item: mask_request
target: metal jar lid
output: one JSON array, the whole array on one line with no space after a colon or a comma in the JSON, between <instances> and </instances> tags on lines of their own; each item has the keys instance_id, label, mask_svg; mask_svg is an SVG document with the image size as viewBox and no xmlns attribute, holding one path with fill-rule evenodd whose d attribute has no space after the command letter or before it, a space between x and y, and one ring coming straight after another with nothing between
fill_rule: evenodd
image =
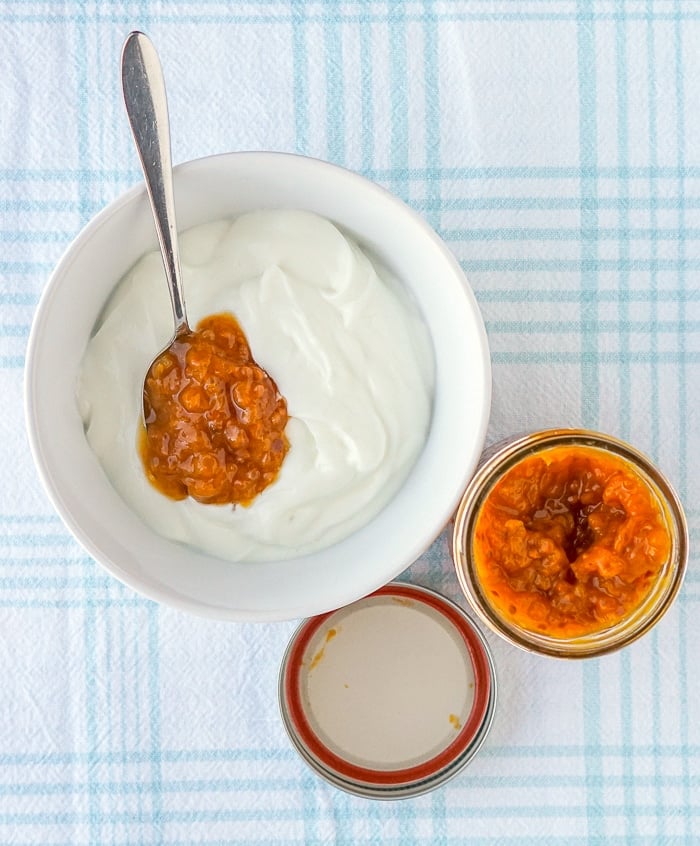
<instances>
[{"instance_id":1,"label":"metal jar lid","mask_svg":"<svg viewBox=\"0 0 700 846\"><path fill-rule=\"evenodd\" d=\"M284 725L295 748L312 769L332 784L353 794L378 799L394 799L416 796L436 788L458 773L476 755L492 724L496 699L496 678L488 646L467 615L459 607L441 595L423 587L395 582L348 606L305 621L294 634L283 659L279 682L279 699Z\"/></svg>"}]
</instances>

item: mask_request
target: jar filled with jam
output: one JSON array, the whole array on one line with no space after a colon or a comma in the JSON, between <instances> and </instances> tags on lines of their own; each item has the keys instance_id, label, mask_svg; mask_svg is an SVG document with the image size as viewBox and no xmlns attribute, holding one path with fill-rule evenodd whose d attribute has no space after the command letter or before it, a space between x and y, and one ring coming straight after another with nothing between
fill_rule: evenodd
<instances>
[{"instance_id":1,"label":"jar filled with jam","mask_svg":"<svg viewBox=\"0 0 700 846\"><path fill-rule=\"evenodd\" d=\"M648 631L665 613L680 588L687 561L687 527L681 504L669 483L648 459L628 444L606 435L583 430L560 429L543 431L499 444L487 451L463 498L455 518L453 553L459 581L472 607L490 628L522 648L558 657L589 657L619 649Z\"/></svg>"}]
</instances>

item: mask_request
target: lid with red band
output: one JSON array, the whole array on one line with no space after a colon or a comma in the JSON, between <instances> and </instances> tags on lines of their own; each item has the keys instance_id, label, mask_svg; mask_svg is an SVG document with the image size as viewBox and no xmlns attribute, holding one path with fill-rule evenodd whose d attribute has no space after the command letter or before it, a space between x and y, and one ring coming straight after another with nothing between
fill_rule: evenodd
<instances>
[{"instance_id":1,"label":"lid with red band","mask_svg":"<svg viewBox=\"0 0 700 846\"><path fill-rule=\"evenodd\" d=\"M280 672L280 703L284 724L295 747L314 770L333 784L352 793L375 798L399 798L418 795L439 786L465 766L481 745L492 723L496 697L496 684L492 661L486 643L464 611L443 596L427 589L405 583L392 583L354 604L305 621L290 641Z\"/></svg>"}]
</instances>

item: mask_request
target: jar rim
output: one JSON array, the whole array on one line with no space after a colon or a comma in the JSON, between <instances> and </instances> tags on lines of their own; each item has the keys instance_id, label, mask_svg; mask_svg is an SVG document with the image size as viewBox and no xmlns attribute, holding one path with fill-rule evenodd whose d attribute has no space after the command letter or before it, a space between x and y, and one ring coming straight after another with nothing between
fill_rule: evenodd
<instances>
[{"instance_id":1,"label":"jar rim","mask_svg":"<svg viewBox=\"0 0 700 846\"><path fill-rule=\"evenodd\" d=\"M517 436L498 442L487 449L461 500L455 515L452 539L452 555L460 587L474 612L487 627L506 640L527 651L559 658L582 658L595 657L615 651L628 645L649 631L669 609L681 587L687 566L688 552L688 528L681 501L669 481L646 455L625 441L597 431L577 428L552 428ZM534 632L504 618L489 602L480 587L471 552L473 529L482 504L499 479L510 469L525 458L558 447L567 445L602 450L626 460L649 486L663 507L671 539L671 552L650 592L641 605L613 626L590 634L561 638Z\"/></svg>"},{"instance_id":2,"label":"jar rim","mask_svg":"<svg viewBox=\"0 0 700 846\"><path fill-rule=\"evenodd\" d=\"M337 787L355 795L376 799L398 799L418 796L440 786L460 772L478 752L488 733L495 713L497 686L494 664L487 642L464 610L443 595L426 587L405 582L391 582L367 597L350 605L304 621L292 636L281 665L278 686L279 704L284 726L295 749L316 774ZM416 637L425 635L425 621L429 620L457 644L456 652L470 669L474 679L469 684L466 673L463 681L469 689L468 717L461 723L451 725L451 737L405 766L400 762L357 761L358 749L347 742L339 743L313 714L327 691L322 681L312 692L311 675L323 665L327 666L330 683L338 687L338 669L347 666L348 659L373 663L374 650L367 651L368 643L379 644L372 638L384 637L396 622L396 614L387 618L386 609L392 607L404 617L401 632L411 630ZM370 703L386 697L389 676L377 677L375 685L373 672L363 675ZM337 633L346 642L340 655L326 654L325 645L338 643ZM347 708L337 714L340 722L358 720L358 714ZM416 670L409 651L405 657L404 670L414 674ZM404 748L394 751L401 757Z\"/></svg>"}]
</instances>

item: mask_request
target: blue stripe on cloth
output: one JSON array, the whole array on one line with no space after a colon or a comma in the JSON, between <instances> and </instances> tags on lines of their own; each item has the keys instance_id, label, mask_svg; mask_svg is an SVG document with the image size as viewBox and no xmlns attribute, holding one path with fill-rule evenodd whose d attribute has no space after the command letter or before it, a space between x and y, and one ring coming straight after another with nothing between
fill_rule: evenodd
<instances>
[{"instance_id":1,"label":"blue stripe on cloth","mask_svg":"<svg viewBox=\"0 0 700 846\"><path fill-rule=\"evenodd\" d=\"M101 781L96 784L96 792L106 795L143 793L145 787L159 786L163 793L173 794L188 793L215 793L226 794L244 791L268 791L273 794L286 792L299 786L297 777L277 777L269 775L265 777L213 778L170 780L154 782L124 778ZM586 789L586 776L536 776L524 776L460 777L461 785L470 789L485 788L489 790L568 787L578 790ZM0 785L0 796L33 796L40 797L69 795L73 790L87 788L85 784L70 779L63 782L25 782ZM604 790L619 787L625 783L626 776L604 776L600 783ZM432 816L441 793L437 792L430 796L430 802L416 813L423 818ZM656 775L648 776L637 776L637 787L642 788L656 787L659 781ZM685 784L685 776L664 776L661 781L664 787L681 786ZM700 788L700 775L691 776L689 783L691 787ZM309 772L309 785L318 786L322 783ZM368 810L377 809L376 805L370 804Z\"/></svg>"},{"instance_id":2,"label":"blue stripe on cloth","mask_svg":"<svg viewBox=\"0 0 700 846\"><path fill-rule=\"evenodd\" d=\"M540 320L486 320L486 326L491 334L513 334L536 333L557 334L586 331L590 327L581 320L544 321ZM627 333L647 333L655 330L661 334L671 333L676 334L683 328L689 329L694 332L700 332L700 321L685 321L679 316L677 320L662 321L640 320L626 321L622 318L613 320L599 320L596 325L600 334L613 332L621 336ZM629 362L628 357L632 354L621 348L620 353L620 371L629 370ZM629 428L622 425L619 431L629 440ZM619 306L628 305L628 299L620 299Z\"/></svg>"},{"instance_id":3,"label":"blue stripe on cloth","mask_svg":"<svg viewBox=\"0 0 700 846\"><path fill-rule=\"evenodd\" d=\"M117 614L118 623L119 663L119 673L118 678L120 698L122 702L128 701L127 697L131 687L130 680L127 676L126 669L126 634L125 613L119 608ZM119 732L119 756L115 761L121 773L121 783L128 783L127 766L129 759L127 724L126 708L120 708Z\"/></svg>"},{"instance_id":4,"label":"blue stripe on cloth","mask_svg":"<svg viewBox=\"0 0 700 846\"><path fill-rule=\"evenodd\" d=\"M308 74L305 23L305 4L294 4L293 22L293 68L294 80L293 84L294 100L295 132L295 152L302 154L308 153Z\"/></svg>"},{"instance_id":5,"label":"blue stripe on cloth","mask_svg":"<svg viewBox=\"0 0 700 846\"><path fill-rule=\"evenodd\" d=\"M581 235L581 228L500 228L476 227L461 229L448 227L442 229L441 235L447 240L464 242L477 241L485 242L498 240L532 242L542 241L579 242ZM621 227L615 228L599 228L588 233L589 237L594 238L598 241L613 241L627 245L627 249L621 252L621 274L628 274L632 264L629 254L629 241L671 241L679 243L688 239L697 240L700 236L700 228L685 229L673 228L625 228ZM54 243L67 244L75 234L72 230L54 231L49 230L26 232L14 229L0 230L0 242L36 244ZM432 213L457 210L457 203L442 204L436 200L427 200L414 204ZM494 204L494 208L525 207L525 203L501 205L499 201ZM619 214L628 214L630 208L625 204L618 204ZM579 209L580 201L572 201L568 207ZM536 198L532 201L534 206L541 207L542 203ZM658 266L658 261L654 264L651 258L649 266ZM38 206L35 211L47 211Z\"/></svg>"},{"instance_id":6,"label":"blue stripe on cloth","mask_svg":"<svg viewBox=\"0 0 700 846\"><path fill-rule=\"evenodd\" d=\"M87 760L87 772L88 822L91 842L98 842L99 836L100 819L96 780L98 732L96 696L97 674L96 631L97 608L91 597L90 582L85 588L84 617L85 684L85 721L86 740L88 749Z\"/></svg>"},{"instance_id":7,"label":"blue stripe on cloth","mask_svg":"<svg viewBox=\"0 0 700 846\"><path fill-rule=\"evenodd\" d=\"M583 173L590 174L581 178L581 280L582 298L581 319L583 324L594 328L598 317L596 300L598 255L596 240L591 234L597 227L598 219L595 204L597 181L597 153L595 36L593 19L585 15L591 9L586 2L578 2L577 9L581 19L577 26L578 56L580 165ZM583 669L584 711L584 734L586 746L592 749L585 757L587 800L587 831L590 843L602 843L604 832L602 808L602 796L599 786L601 768L599 756L601 711L599 666L597 662L587 662ZM593 328L581 335L581 418L586 428L597 428L599 387L597 364L597 333Z\"/></svg>"},{"instance_id":8,"label":"blue stripe on cloth","mask_svg":"<svg viewBox=\"0 0 700 846\"><path fill-rule=\"evenodd\" d=\"M582 232L581 227L537 229L492 228L476 227L468 229L445 228L441 234L448 240L461 241L492 241L496 240L513 241L580 241ZM679 242L687 238L697 239L700 235L700 229L682 230L675 228L633 228L622 225L617 228L597 228L584 234L598 241L611 240L619 243L623 270L620 275L628 275L630 266L629 247L629 240L640 240L647 241L651 238ZM621 203L619 207L620 214L628 216L629 208Z\"/></svg>"},{"instance_id":9,"label":"blue stripe on cloth","mask_svg":"<svg viewBox=\"0 0 700 846\"><path fill-rule=\"evenodd\" d=\"M445 846L502 846L507 842L500 836L493 837L483 836L456 835L447 838ZM382 836L381 840L368 838L356 839L344 846L356 846L361 843L370 846L376 846L380 843L384 846L407 846L406 842L394 836ZM567 836L565 841L549 841L555 846L587 846L589 841L585 837ZM295 837L290 839L275 839L275 846L322 846L312 841L308 843ZM542 840L538 837L520 836L509 841L516 846L541 846ZM232 841L228 839L197 839L197 846L231 846ZM246 837L245 846L270 846L270 840L263 836L259 837ZM660 846L656 837L644 836L636 840L634 846ZM626 837L610 836L605 841L612 846L630 846ZM40 846L75 846L75 840L45 841ZM168 846L192 846L192 840L169 839L167 840ZM134 846L133 840L118 840L110 841L110 846Z\"/></svg>"},{"instance_id":10,"label":"blue stripe on cloth","mask_svg":"<svg viewBox=\"0 0 700 846\"><path fill-rule=\"evenodd\" d=\"M543 289L534 287L524 288L500 288L496 290L478 290L477 295L480 301L486 303L499 302L505 298L512 303L580 303L584 297L580 290L569 290L553 288ZM650 301L652 294L647 290L637 290L626 292L621 292L617 290L599 290L597 297L599 303L619 303L623 301L630 303L645 303ZM691 289L684 287L667 289L657 292L656 297L659 302L671 302L682 304L700 302L700 289Z\"/></svg>"},{"instance_id":11,"label":"blue stripe on cloth","mask_svg":"<svg viewBox=\"0 0 700 846\"><path fill-rule=\"evenodd\" d=\"M625 751L623 758L625 818L626 831L628 835L634 834L633 727L631 657L626 651L620 657L621 712L620 717L621 732ZM627 55L628 43L626 35L628 25L620 20L616 26L616 53L618 120L618 161L625 169L629 163L628 88ZM628 299L625 295L619 304L620 324L620 347L623 357L619 365L620 381L620 436L628 441L631 436L630 408L631 404L631 376L629 356L630 334ZM623 204L619 206L620 246L620 258L627 262L630 256L629 205ZM620 273L619 289L627 296L630 289L630 272L626 270ZM624 197L629 196L629 181L627 177L620 177L620 194Z\"/></svg>"},{"instance_id":12,"label":"blue stripe on cloth","mask_svg":"<svg viewBox=\"0 0 700 846\"><path fill-rule=\"evenodd\" d=\"M683 501L688 502L688 406L687 397L688 377L686 343L686 332L681 325L678 334L679 349L681 353L678 372L679 398L678 419L679 423L678 446L680 457L679 492ZM675 79L676 99L676 121L677 161L681 174L686 159L685 144L686 133L685 116L685 87L683 69L683 42L680 15L680 0L675 0L674 5L676 16L674 27ZM679 681L679 735L683 744L689 743L689 699L688 690L689 670L688 639L686 633L690 632L690 622L686 603L681 603L679 613L679 632L678 657L681 670ZM679 175L677 188L678 206L678 225L681 230L685 228L685 209L688 205L684 177ZM691 803L690 764L687 756L681 756L683 782L682 793L684 806L689 808ZM689 842L692 833L692 824L690 814L684 814L684 835ZM681 291L686 290L686 274L682 269L679 273L678 283ZM678 249L678 255L681 262L685 257L685 243L682 239ZM680 315L682 322L687 318L686 309L680 308Z\"/></svg>"},{"instance_id":13,"label":"blue stripe on cloth","mask_svg":"<svg viewBox=\"0 0 700 846\"><path fill-rule=\"evenodd\" d=\"M162 817L164 823L213 823L253 821L297 820L298 810L294 808L259 807L254 809L230 808L220 808L213 810L164 810ZM577 806L553 804L540 807L495 804L478 810L478 818L486 820L544 820L562 817L584 822L589 816L589 809L586 805ZM38 811L0 814L0 825L85 824L87 816L79 811L70 811L45 813ZM104 812L102 819L118 823L134 822L147 824L151 822L151 814L147 811L134 814L128 811ZM451 806L450 816L457 821L468 821L475 818L474 808ZM409 819L430 819L430 805L423 807L416 802L412 802ZM655 804L638 803L637 810L641 817L655 814ZM624 808L614 803L608 803L604 809L612 816L618 816ZM334 794L334 799L342 809L352 800L347 794ZM688 810L695 814L700 813L700 804L691 804ZM405 802L398 818L399 822L405 818ZM397 842L406 843L404 836L400 834ZM519 843L521 838L514 836L511 842ZM588 834L588 843L594 842L595 838ZM345 818L349 818L349 810L345 808ZM471 842L481 842L479 837ZM352 843L346 840L341 842Z\"/></svg>"},{"instance_id":14,"label":"blue stripe on cloth","mask_svg":"<svg viewBox=\"0 0 700 846\"><path fill-rule=\"evenodd\" d=\"M657 140L658 136L656 77L656 64L653 19L653 0L647 0L646 10L649 17L646 29L646 46L649 120L649 163L652 169L658 164ZM658 346L656 332L652 331L650 335L650 351L652 356L651 373L651 407L655 408L659 407L659 387ZM657 831L660 838L664 838L666 831L662 797L660 761L655 755L654 761ZM658 247L656 235L654 231L657 221L657 211L656 207L657 187L656 180L652 177L649 184L650 210L650 249L652 261L658 257ZM658 630L651 632L651 665L652 689L661 690L661 682ZM660 442L659 420L657 415L651 415L650 452L652 459L658 462ZM651 720L653 736L657 738L661 736L662 726L661 701L658 696L651 701ZM657 292L659 281L655 267L650 273L650 287L653 294L651 305L651 321L656 324L658 317ZM634 812L630 808L630 819L637 820ZM638 835L636 821L633 828L633 834Z\"/></svg>"},{"instance_id":15,"label":"blue stripe on cloth","mask_svg":"<svg viewBox=\"0 0 700 846\"><path fill-rule=\"evenodd\" d=\"M643 180L654 178L660 180L695 179L700 178L700 165L656 165L614 166L602 165L595 167L579 165L512 165L450 166L434 165L422 167L404 165L399 168L373 166L369 172L370 177L379 181L393 178L407 180L425 180L429 179L474 181L503 180L529 180L538 182L552 180L579 180L589 177L596 177L601 180L616 180L620 178ZM0 167L0 181L15 182L43 182L70 183L93 180L136 183L142 181L142 174L134 167L116 168L90 167L82 165L74 169L33 167L8 169ZM301 13L297 13L294 20L307 21ZM306 42L302 41L298 45L303 54ZM595 198L590 198L589 205L596 202ZM671 198L677 207L679 199ZM556 186L559 192L563 186Z\"/></svg>"},{"instance_id":16,"label":"blue stripe on cloth","mask_svg":"<svg viewBox=\"0 0 700 846\"><path fill-rule=\"evenodd\" d=\"M361 147L361 171L367 177L373 167L374 161L374 126L373 103L373 86L374 82L373 65L372 30L371 25L367 22L361 22L360 27L360 45L361 113L362 136Z\"/></svg>"},{"instance_id":17,"label":"blue stripe on cloth","mask_svg":"<svg viewBox=\"0 0 700 846\"><path fill-rule=\"evenodd\" d=\"M629 354L624 358L620 352L599 352L587 354L580 352L568 352L532 350L509 352L492 352L492 361L497 364L545 364L549 365L564 364L578 365L582 369L601 364L611 364L618 365L624 361L633 364L665 364L678 365L682 362L700 364L700 350L694 354L687 353L682 357L678 352L658 353L655 358L650 351Z\"/></svg>"},{"instance_id":18,"label":"blue stripe on cloth","mask_svg":"<svg viewBox=\"0 0 700 846\"><path fill-rule=\"evenodd\" d=\"M645 11L622 13L618 11L596 12L589 6L578 11L564 12L529 12L509 11L485 12L441 12L440 19L445 22L500 23L574 23L579 25L589 23L613 23L620 20L645 22L649 19ZM236 13L234 8L221 13L203 12L190 14L159 12L157 18L159 25L213 25L232 24L264 27L271 24L288 23L293 19L293 12L280 13L276 10L270 14L250 13ZM381 23L386 21L386 12L373 11L361 12L352 11L344 12L341 8L333 17L347 24L355 24L363 22ZM96 22L117 25L131 28L134 24L134 16L131 12L118 11L102 12L99 5L94 8L92 16ZM44 13L20 13L8 10L6 0L0 22L16 24L44 23L47 17ZM653 21L657 23L674 22L679 15L683 22L700 22L700 12L695 10L676 13L656 10L653 14ZM81 20L81 12L57 11L52 18L53 23L75 24ZM426 19L425 13L408 11L405 15L406 22L424 24ZM306 20L314 23L327 21L328 13L315 11L306 15ZM80 6L79 0L75 0L69 5ZM390 7L398 0L389 0ZM602 0L591 0L598 3Z\"/></svg>"},{"instance_id":19,"label":"blue stripe on cloth","mask_svg":"<svg viewBox=\"0 0 700 846\"><path fill-rule=\"evenodd\" d=\"M151 604L148 609L148 679L149 709L150 771L153 788L151 799L152 805L151 809L154 832L161 837L163 833L163 811L161 799L162 789L161 740L160 675L159 613L158 605Z\"/></svg>"},{"instance_id":20,"label":"blue stripe on cloth","mask_svg":"<svg viewBox=\"0 0 700 846\"><path fill-rule=\"evenodd\" d=\"M409 146L410 142L409 121L409 81L408 77L409 67L407 52L406 10L403 4L388 4L388 32L390 95L390 159L392 170L398 173L407 173L409 169ZM414 803L408 803L405 812L400 815L398 831L400 842L410 843L415 841L416 819ZM407 179L392 182L392 191L405 202L410 202L410 187Z\"/></svg>"},{"instance_id":21,"label":"blue stripe on cloth","mask_svg":"<svg viewBox=\"0 0 700 846\"><path fill-rule=\"evenodd\" d=\"M346 133L344 107L344 98L345 92L343 58L343 37L342 24L333 18L328 18L324 24L326 88L326 158L330 161L344 166L346 157L346 147L345 143Z\"/></svg>"},{"instance_id":22,"label":"blue stripe on cloth","mask_svg":"<svg viewBox=\"0 0 700 846\"><path fill-rule=\"evenodd\" d=\"M440 74L439 64L440 46L438 23L438 17L434 8L434 0L424 0L423 6L425 10L426 20L424 30L424 64L425 134L426 168L432 170L441 168ZM441 196L441 183L439 179L428 179L426 189L425 207L431 211L427 219L437 231L443 230L440 212L443 207Z\"/></svg>"},{"instance_id":23,"label":"blue stripe on cloth","mask_svg":"<svg viewBox=\"0 0 700 846\"><path fill-rule=\"evenodd\" d=\"M116 713L116 708L120 700L115 694L114 689L116 682L116 668L114 660L116 649L114 638L115 630L111 624L113 616L111 613L104 615L104 665L105 669L104 700L107 713L112 714ZM115 720L110 719L106 728L106 736L107 748L114 749L115 741ZM117 827L114 823L111 828L110 836L113 841L117 838ZM125 794L123 787L115 788L114 793ZM96 792L101 792L101 784L97 784ZM111 779L113 770L110 766L109 773Z\"/></svg>"},{"instance_id":24,"label":"blue stripe on cloth","mask_svg":"<svg viewBox=\"0 0 700 846\"><path fill-rule=\"evenodd\" d=\"M546 743L513 745L499 745L491 739L478 754L486 759L510 759L514 761L532 759L533 763L549 758L558 760L575 759L596 749L603 758L620 759L627 753L623 743L600 743L590 747L585 744ZM161 758L162 763L185 763L189 764L243 761L257 763L298 761L297 753L290 747L272 748L267 749L257 746L215 749L194 747L188 748L162 749ZM96 753L76 751L54 752L0 752L0 766L34 767L38 764L67 765L82 763L94 759L103 764L125 763L136 764L150 763L151 757L150 750L131 749L124 752L111 750ZM635 743L635 753L641 757L649 757L656 754L674 761L686 753L692 759L700 758L700 743L663 743L651 741ZM612 777L612 783L620 784L620 776L601 776L597 777L600 784ZM527 772L527 778L548 778L547 773L537 776ZM497 787L503 776L498 775L493 782L493 786ZM585 773L579 777L579 783L584 783L589 776ZM677 777L665 776L672 783L677 782ZM466 779L471 771L467 770L461 778ZM700 778L697 772L692 778ZM142 601L141 610L146 605ZM560 776L552 776L556 781Z\"/></svg>"},{"instance_id":25,"label":"blue stripe on cloth","mask_svg":"<svg viewBox=\"0 0 700 846\"><path fill-rule=\"evenodd\" d=\"M572 259L484 259L464 260L460 262L466 271L495 271L504 272L513 271L533 273L552 272L568 272L579 273L588 280L596 278L599 272L641 271L646 272L660 271L676 273L685 270L700 271L700 259L633 259L626 261L619 259L601 259L592 254L596 247L589 244L590 254L584 255L580 260ZM596 291L587 286L582 286L581 302L588 302L588 312L595 313ZM591 338L581 340L585 346L592 346L594 342ZM652 299L659 295L651 293ZM589 378L593 379L593 374L589 374Z\"/></svg>"},{"instance_id":26,"label":"blue stripe on cloth","mask_svg":"<svg viewBox=\"0 0 700 846\"><path fill-rule=\"evenodd\" d=\"M391 169L394 173L402 175L398 180L393 180L392 190L406 202L410 201L407 175L409 171L408 82L408 65L406 51L406 14L402 4L389 5L388 30L388 38L390 73L390 103L391 107L390 126Z\"/></svg>"}]
</instances>

